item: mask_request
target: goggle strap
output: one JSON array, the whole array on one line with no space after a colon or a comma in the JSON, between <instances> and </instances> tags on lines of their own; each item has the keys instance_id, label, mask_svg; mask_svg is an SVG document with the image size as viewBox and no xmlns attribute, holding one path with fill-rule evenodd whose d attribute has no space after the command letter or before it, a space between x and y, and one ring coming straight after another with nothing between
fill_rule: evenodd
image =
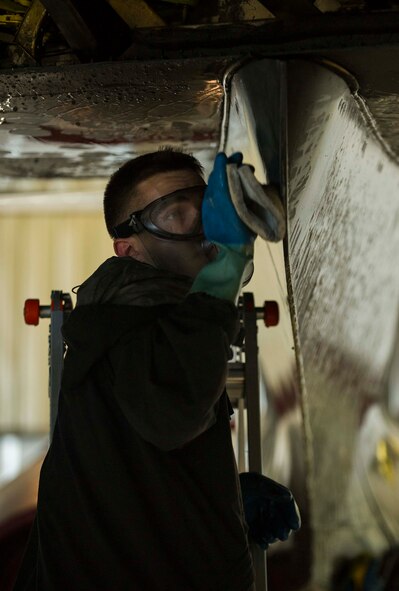
<instances>
[{"instance_id":1,"label":"goggle strap","mask_svg":"<svg viewBox=\"0 0 399 591\"><path fill-rule=\"evenodd\" d=\"M130 222L126 221L118 225L113 228L111 234L113 238L127 238L132 235L134 231L130 225Z\"/></svg>"}]
</instances>

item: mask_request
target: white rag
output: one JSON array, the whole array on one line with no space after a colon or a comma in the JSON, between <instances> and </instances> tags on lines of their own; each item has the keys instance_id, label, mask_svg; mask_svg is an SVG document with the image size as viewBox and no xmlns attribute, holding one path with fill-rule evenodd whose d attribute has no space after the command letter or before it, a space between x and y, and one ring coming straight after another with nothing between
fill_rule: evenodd
<instances>
[{"instance_id":1,"label":"white rag","mask_svg":"<svg viewBox=\"0 0 399 591\"><path fill-rule=\"evenodd\" d=\"M286 225L284 208L277 189L270 185L263 185L257 181L254 175L253 168L247 165L227 164L227 175L230 193L234 207L241 220L255 233L268 241L277 242L284 238L286 230Z\"/></svg>"}]
</instances>

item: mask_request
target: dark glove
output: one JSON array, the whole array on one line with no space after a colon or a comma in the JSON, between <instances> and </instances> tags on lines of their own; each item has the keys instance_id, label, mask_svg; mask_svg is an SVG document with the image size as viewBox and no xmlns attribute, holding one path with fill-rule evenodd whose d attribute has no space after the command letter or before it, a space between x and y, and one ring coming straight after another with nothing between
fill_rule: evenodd
<instances>
[{"instance_id":1,"label":"dark glove","mask_svg":"<svg viewBox=\"0 0 399 591\"><path fill-rule=\"evenodd\" d=\"M289 489L278 483L256 472L249 472L239 474L246 522L249 528L249 538L263 549L267 549L268 545L278 540L285 541L289 536L292 530L299 530L301 523L300 514L294 498Z\"/></svg>"}]
</instances>

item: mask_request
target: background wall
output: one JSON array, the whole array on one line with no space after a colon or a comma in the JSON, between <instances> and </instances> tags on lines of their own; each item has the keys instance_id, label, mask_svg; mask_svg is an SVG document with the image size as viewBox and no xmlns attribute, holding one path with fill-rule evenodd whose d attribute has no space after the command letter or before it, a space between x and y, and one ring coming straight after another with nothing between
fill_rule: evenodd
<instances>
[{"instance_id":1,"label":"background wall","mask_svg":"<svg viewBox=\"0 0 399 591\"><path fill-rule=\"evenodd\" d=\"M41 319L38 326L28 326L24 323L23 314L24 301L28 298L39 298L41 304L49 304L51 290L55 289L70 292L73 287L79 284L107 258L113 255L112 244L105 230L102 218L101 204L96 211L77 213L65 211L29 214L25 212L8 214L2 211L0 218L0 416L0 433L23 431L29 433L44 432L48 431L48 368L47 361L49 320Z\"/></svg>"}]
</instances>

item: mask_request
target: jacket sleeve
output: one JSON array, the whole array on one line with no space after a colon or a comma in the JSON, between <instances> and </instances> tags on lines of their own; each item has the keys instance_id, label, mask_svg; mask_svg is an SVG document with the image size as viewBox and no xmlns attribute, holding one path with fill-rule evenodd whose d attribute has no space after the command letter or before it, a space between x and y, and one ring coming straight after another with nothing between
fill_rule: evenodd
<instances>
[{"instance_id":1,"label":"jacket sleeve","mask_svg":"<svg viewBox=\"0 0 399 591\"><path fill-rule=\"evenodd\" d=\"M143 439L166 451L182 447L212 426L216 422L217 404L225 386L230 343L234 340L237 328L237 309L230 302L202 294L191 294L183 302L154 319L152 323L137 329L120 343L112 355L115 372L114 393L123 412L130 423Z\"/></svg>"}]
</instances>

